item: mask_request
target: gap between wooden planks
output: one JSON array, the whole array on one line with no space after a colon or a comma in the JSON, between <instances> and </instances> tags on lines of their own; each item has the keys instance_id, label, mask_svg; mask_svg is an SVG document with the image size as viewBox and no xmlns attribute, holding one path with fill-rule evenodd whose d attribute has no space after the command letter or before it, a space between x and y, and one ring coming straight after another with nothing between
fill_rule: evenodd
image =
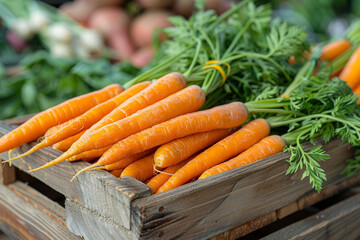
<instances>
[{"instance_id":1,"label":"gap between wooden planks","mask_svg":"<svg viewBox=\"0 0 360 240\"><path fill-rule=\"evenodd\" d=\"M358 174L344 181L334 185L325 188L319 193L313 193L309 195L305 196L294 202L286 206L275 211L255 219L249 222L244 224L225 232L211 238L210 240L233 240L246 235L254 231L264 227L293 213L315 204L323 200L335 195L344 190L356 186L360 186L360 174Z\"/></svg>"}]
</instances>

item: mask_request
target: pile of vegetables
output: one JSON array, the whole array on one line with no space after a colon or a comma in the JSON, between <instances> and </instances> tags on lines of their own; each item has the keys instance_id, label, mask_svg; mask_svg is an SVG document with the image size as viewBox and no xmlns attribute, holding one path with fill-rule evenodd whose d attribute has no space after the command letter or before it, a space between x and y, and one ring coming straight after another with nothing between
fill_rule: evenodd
<instances>
[{"instance_id":1,"label":"pile of vegetables","mask_svg":"<svg viewBox=\"0 0 360 240\"><path fill-rule=\"evenodd\" d=\"M194 0L137 0L133 1L119 0L92 0L88 1L76 0L60 6L61 11L89 28L98 30L116 55L119 60L130 60L132 64L138 67L142 67L146 65L151 61L160 41L167 37L161 31L162 28L170 26L172 24L168 21L168 17L174 15L181 15L188 18L192 13L194 9ZM229 1L219 0L206 0L205 5L207 9L214 9L219 14L225 11L230 5Z\"/></svg>"},{"instance_id":2,"label":"pile of vegetables","mask_svg":"<svg viewBox=\"0 0 360 240\"><path fill-rule=\"evenodd\" d=\"M3 0L0 3L0 8L2 12L1 18L5 26L10 30L8 39L11 45L20 50L22 49L18 46L26 46L28 42L35 38L39 39L42 44L43 48L48 49L53 56L61 58L76 58L87 59L104 55L109 55L110 53L105 46L101 34L94 30L85 28L59 12L58 10L50 6L37 1L33 1L29 0L23 1L16 0L11 2Z\"/></svg>"},{"instance_id":3,"label":"pile of vegetables","mask_svg":"<svg viewBox=\"0 0 360 240\"><path fill-rule=\"evenodd\" d=\"M241 2L219 17L212 11L205 11L203 2L196 1L199 11L188 20L180 17L171 18L174 26L165 30L173 39L165 41L158 54L162 54L162 59L155 60L154 66L125 84L125 90L119 84L112 84L100 90L71 99L36 115L13 131L0 138L0 152L9 151L41 137L42 141L25 153L7 160L11 161L28 155L41 148L51 146L64 152L59 157L31 171L37 171L66 160L73 161L81 159L93 162L90 166L78 172L73 179L84 171L104 169L116 176L130 176L147 183L154 193L164 192L195 180L199 180L254 162L283 151L290 153L288 174L303 170L303 178L308 178L314 189L320 191L326 174L319 164L330 157L314 140L320 138L326 143L336 136L354 146L360 146L360 108L358 95L353 93L360 84L357 64L360 60L358 48L354 41L343 40L315 47L311 52L303 28L292 26L278 20L270 21L271 10L264 6L257 7L250 1ZM314 148L306 152L301 145L306 140L314 144Z\"/></svg>"}]
</instances>

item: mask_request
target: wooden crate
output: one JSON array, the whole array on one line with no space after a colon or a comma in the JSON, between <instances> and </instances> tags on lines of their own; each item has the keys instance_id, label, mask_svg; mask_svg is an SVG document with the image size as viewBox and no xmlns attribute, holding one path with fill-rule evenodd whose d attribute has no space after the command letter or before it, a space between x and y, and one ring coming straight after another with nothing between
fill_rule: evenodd
<instances>
[{"instance_id":1,"label":"wooden crate","mask_svg":"<svg viewBox=\"0 0 360 240\"><path fill-rule=\"evenodd\" d=\"M360 174L349 179L339 174L346 164L345 160L353 156L354 149L347 144L340 144L340 140L334 140L324 146L332 158L321 164L327 174L327 181L324 185L324 190L319 194L314 192L307 181L299 181L301 174L286 175L288 154L282 153L247 166L182 186L170 191L151 196L151 190L144 184L132 178L117 179L107 172L101 170L82 173L72 184L69 180L79 170L89 165L85 162L70 163L64 162L44 170L31 173L31 177L23 172L40 166L58 156L61 152L48 148L42 149L26 157L13 161L13 166L5 165L0 172L1 181L0 190L0 228L7 234L21 239L81 239L80 235L87 239L236 239L272 223L280 221L290 214L299 212L320 201L335 195L360 183ZM7 124L21 123L24 119L0 122L0 135L7 133L15 127ZM346 200L353 207L347 216L352 216L360 210L354 205L359 199L359 195ZM19 147L13 154L20 154L30 149L34 144ZM349 218L355 225L360 226L360 220ZM277 239L277 232L267 235L271 239ZM1 155L2 160L9 159L6 152ZM51 187L47 189L43 183ZM311 147L308 143L305 148ZM310 228L310 223L306 222Z\"/></svg>"}]
</instances>

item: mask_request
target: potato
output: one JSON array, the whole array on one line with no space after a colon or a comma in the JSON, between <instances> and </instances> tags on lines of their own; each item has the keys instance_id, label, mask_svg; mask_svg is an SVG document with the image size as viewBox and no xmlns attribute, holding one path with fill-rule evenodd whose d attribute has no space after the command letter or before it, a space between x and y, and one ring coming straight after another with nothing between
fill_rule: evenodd
<instances>
[{"instance_id":1,"label":"potato","mask_svg":"<svg viewBox=\"0 0 360 240\"><path fill-rule=\"evenodd\" d=\"M140 7L148 9L157 9L166 8L170 6L173 2L173 0L136 0Z\"/></svg>"},{"instance_id":2,"label":"potato","mask_svg":"<svg viewBox=\"0 0 360 240\"><path fill-rule=\"evenodd\" d=\"M173 14L171 12L156 10L151 10L144 13L138 17L131 23L130 30L130 34L131 38L134 42L137 47L141 47L150 46L152 42L152 36L153 32L157 29L171 26L171 25L167 18Z\"/></svg>"},{"instance_id":3,"label":"potato","mask_svg":"<svg viewBox=\"0 0 360 240\"><path fill-rule=\"evenodd\" d=\"M97 6L83 1L77 1L73 2L69 2L65 3L60 6L60 10L65 14L76 21L84 25L85 25L88 20L89 16L97 9Z\"/></svg>"},{"instance_id":4,"label":"potato","mask_svg":"<svg viewBox=\"0 0 360 240\"><path fill-rule=\"evenodd\" d=\"M154 49L153 49L150 47L146 47L139 49L131 55L130 60L133 65L139 68L141 68L145 66L150 63L153 58L154 54Z\"/></svg>"},{"instance_id":5,"label":"potato","mask_svg":"<svg viewBox=\"0 0 360 240\"><path fill-rule=\"evenodd\" d=\"M92 4L98 7L109 6L116 6L120 5L125 1L123 0L77 0L77 2L84 2L88 4Z\"/></svg>"},{"instance_id":6,"label":"potato","mask_svg":"<svg viewBox=\"0 0 360 240\"><path fill-rule=\"evenodd\" d=\"M172 9L175 13L183 16L187 18L191 16L195 8L194 0L175 0L173 5Z\"/></svg>"},{"instance_id":7,"label":"potato","mask_svg":"<svg viewBox=\"0 0 360 240\"><path fill-rule=\"evenodd\" d=\"M89 27L97 30L107 38L114 35L121 33L127 32L129 27L130 22L130 18L127 13L123 10L118 8L110 7L101 8L93 12L90 17L88 23Z\"/></svg>"},{"instance_id":8,"label":"potato","mask_svg":"<svg viewBox=\"0 0 360 240\"><path fill-rule=\"evenodd\" d=\"M123 32L121 33L119 32L109 36L108 41L109 46L114 49L117 60L121 61L126 60L128 60L133 53L134 53L135 49L129 37L126 33L127 32Z\"/></svg>"}]
</instances>

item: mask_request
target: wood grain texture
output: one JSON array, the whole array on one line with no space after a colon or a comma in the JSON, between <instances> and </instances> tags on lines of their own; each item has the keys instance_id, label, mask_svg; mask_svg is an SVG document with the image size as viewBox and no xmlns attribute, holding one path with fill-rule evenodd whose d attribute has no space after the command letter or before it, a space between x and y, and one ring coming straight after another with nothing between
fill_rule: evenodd
<instances>
[{"instance_id":1,"label":"wood grain texture","mask_svg":"<svg viewBox=\"0 0 360 240\"><path fill-rule=\"evenodd\" d=\"M335 195L344 190L360 184L360 174L356 174L358 175L353 176L346 180L333 185L329 186L325 188L319 193L315 192L316 193L311 193L305 196L304 196L297 200L298 209L301 210L307 207L315 204L318 202Z\"/></svg>"},{"instance_id":2,"label":"wood grain texture","mask_svg":"<svg viewBox=\"0 0 360 240\"><path fill-rule=\"evenodd\" d=\"M302 197L295 202L292 203L269 214L262 216L244 224L211 238L211 240L236 239L261 228L269 224L285 217L293 213L295 209L300 210L304 209L304 208L315 204L323 200L331 197L343 191L347 190L355 194L360 193L359 188L354 186L360 186L360 174L358 174L337 184L329 186L325 188L319 193L315 192L308 195Z\"/></svg>"},{"instance_id":3,"label":"wood grain texture","mask_svg":"<svg viewBox=\"0 0 360 240\"><path fill-rule=\"evenodd\" d=\"M288 165L285 161L290 155L281 153L245 167L239 168L179 187L173 190L133 201L134 211L140 216L133 220L135 229L144 239L162 235L164 239L174 238L181 239L187 239L191 237L199 239L205 239L243 224L281 208L312 192L311 185L305 180L300 182L301 172L294 175L285 175ZM346 178L339 174L346 164L344 160L352 156L354 150L347 145L339 145L340 141L334 140L325 146L332 158L321 164L326 172L328 180L323 187L338 183ZM310 144L305 144L305 149L311 148Z\"/></svg>"},{"instance_id":4,"label":"wood grain texture","mask_svg":"<svg viewBox=\"0 0 360 240\"><path fill-rule=\"evenodd\" d=\"M15 173L15 168L7 163L3 164L2 165L0 168L0 183L4 185L6 185L15 182L16 178ZM0 162L2 161L0 158Z\"/></svg>"},{"instance_id":5,"label":"wood grain texture","mask_svg":"<svg viewBox=\"0 0 360 240\"><path fill-rule=\"evenodd\" d=\"M277 219L281 219L299 210L297 202L294 202L284 207L277 210L276 209L276 213Z\"/></svg>"},{"instance_id":6,"label":"wood grain texture","mask_svg":"<svg viewBox=\"0 0 360 240\"><path fill-rule=\"evenodd\" d=\"M81 161L75 162L69 162L65 161L52 167L31 173L29 174L38 179L65 196L85 205L88 208L98 212L102 216L111 218L114 221L130 230L130 204L134 199L151 195L151 189L144 184L132 178L123 178L119 180L109 173L101 170L84 172L71 183L70 180L78 171L89 165L89 163ZM58 157L62 152L48 147L39 150L28 156L13 161L12 164L19 168L20 170L25 171L38 167ZM31 148L35 143L27 144L20 147L13 152L14 156L25 152ZM11 130L13 127L5 124L0 121L0 135L4 134ZM5 160L8 159L7 152L1 154L1 158ZM104 208L104 206L116 206L115 209Z\"/></svg>"},{"instance_id":7,"label":"wood grain texture","mask_svg":"<svg viewBox=\"0 0 360 240\"><path fill-rule=\"evenodd\" d=\"M10 183L8 187L0 184L0 228L8 235L15 239L82 239L71 233L66 227L64 221L64 209L56 203L51 201L41 194L21 182Z\"/></svg>"},{"instance_id":8,"label":"wood grain texture","mask_svg":"<svg viewBox=\"0 0 360 240\"><path fill-rule=\"evenodd\" d=\"M36 114L29 114L27 115L21 116L8 119L2 121L5 123L9 125L19 125L23 123L28 120Z\"/></svg>"},{"instance_id":9,"label":"wood grain texture","mask_svg":"<svg viewBox=\"0 0 360 240\"><path fill-rule=\"evenodd\" d=\"M237 239L265 226L276 221L277 217L275 212L271 212L273 213L270 213L255 219L247 223L233 229L229 231L227 231L216 236L211 238L210 240L233 240Z\"/></svg>"},{"instance_id":10,"label":"wood grain texture","mask_svg":"<svg viewBox=\"0 0 360 240\"><path fill-rule=\"evenodd\" d=\"M293 239L324 239L328 240L337 239L345 239L349 240L354 239L359 239L360 235L360 194L354 196L330 207L312 216L288 226L278 231L263 238L265 240L279 240L284 239L288 240Z\"/></svg>"},{"instance_id":11,"label":"wood grain texture","mask_svg":"<svg viewBox=\"0 0 360 240\"><path fill-rule=\"evenodd\" d=\"M117 224L110 219L102 216L80 204L73 201L67 198L65 202L66 210L66 223L69 230L77 234L82 236L88 240L111 239L120 239L124 240L129 239L136 239L132 232L128 230Z\"/></svg>"}]
</instances>

